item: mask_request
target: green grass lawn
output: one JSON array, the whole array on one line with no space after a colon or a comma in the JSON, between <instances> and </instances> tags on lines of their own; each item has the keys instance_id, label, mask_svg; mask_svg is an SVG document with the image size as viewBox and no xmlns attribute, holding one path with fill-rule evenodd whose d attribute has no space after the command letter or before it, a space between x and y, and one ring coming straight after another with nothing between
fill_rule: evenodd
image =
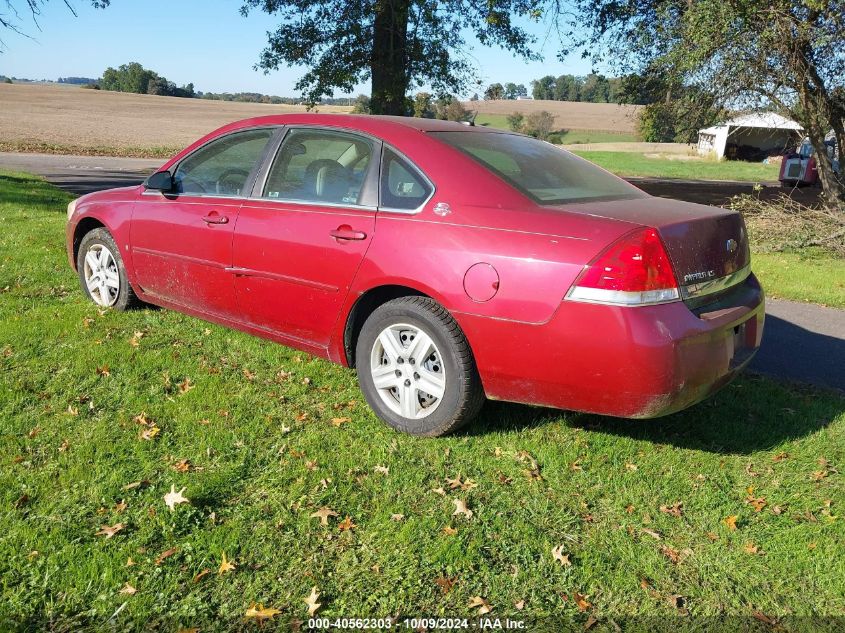
<instances>
[{"instance_id":1,"label":"green grass lawn","mask_svg":"<svg viewBox=\"0 0 845 633\"><path fill-rule=\"evenodd\" d=\"M353 372L277 345L165 310L101 311L85 300L64 254L64 206L70 197L33 178L0 174L0 551L0 630L101 630L255 627L243 619L253 602L280 610L274 621L307 620L306 596L317 586L321 616L477 616L470 599L483 597L496 617L512 616L556 630L597 620L596 631L631 622L630 630L674 630L692 617L698 622L767 629L760 619L779 618L787 630L840 630L828 616L845 616L845 488L845 398L747 375L692 410L656 421L625 421L501 403L488 404L474 426L454 436L432 440L398 435L379 422L363 403ZM174 488L190 501L168 510L163 497ZM338 513L324 526L311 515L324 506ZM453 516L457 500L465 502L473 516ZM224 553L236 569L218 574ZM108 539L102 527L124 526Z\"/></svg>"},{"instance_id":2,"label":"green grass lawn","mask_svg":"<svg viewBox=\"0 0 845 633\"><path fill-rule=\"evenodd\" d=\"M839 308L845 308L845 260L823 252L777 252L755 253L752 258L752 265L754 270L770 297L782 298L797 301L817 303Z\"/></svg>"},{"instance_id":3,"label":"green grass lawn","mask_svg":"<svg viewBox=\"0 0 845 633\"><path fill-rule=\"evenodd\" d=\"M649 157L639 153L622 152L580 151L576 150L575 153L620 176L654 177L705 180L729 180L759 182L778 180L779 166L739 161L717 161L701 159L685 160Z\"/></svg>"}]
</instances>

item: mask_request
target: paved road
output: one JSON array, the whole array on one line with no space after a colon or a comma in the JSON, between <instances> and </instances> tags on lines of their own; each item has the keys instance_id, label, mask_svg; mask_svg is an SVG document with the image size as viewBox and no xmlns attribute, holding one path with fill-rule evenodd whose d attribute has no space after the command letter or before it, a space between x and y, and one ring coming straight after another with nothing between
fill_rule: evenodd
<instances>
[{"instance_id":1,"label":"paved road","mask_svg":"<svg viewBox=\"0 0 845 633\"><path fill-rule=\"evenodd\" d=\"M845 311L780 300L769 300L767 304L767 320L763 346L751 365L753 370L778 377L845 391ZM136 184L163 164L164 160L99 157L82 157L27 154L0 153L0 169L23 171L42 175L58 186L77 194L114 187ZM663 181L652 179L630 179L651 194L713 204L717 198L735 194L724 192L750 191L751 184L738 182L720 183L689 181Z\"/></svg>"}]
</instances>

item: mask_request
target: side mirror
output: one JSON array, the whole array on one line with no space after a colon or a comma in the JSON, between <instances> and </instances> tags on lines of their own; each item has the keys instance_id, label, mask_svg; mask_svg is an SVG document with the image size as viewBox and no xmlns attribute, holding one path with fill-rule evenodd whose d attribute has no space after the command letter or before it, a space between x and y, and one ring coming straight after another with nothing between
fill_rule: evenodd
<instances>
[{"instance_id":1,"label":"side mirror","mask_svg":"<svg viewBox=\"0 0 845 633\"><path fill-rule=\"evenodd\" d=\"M161 171L153 174L148 177L143 184L146 189L157 190L164 192L171 192L173 189L173 178L170 171Z\"/></svg>"}]
</instances>

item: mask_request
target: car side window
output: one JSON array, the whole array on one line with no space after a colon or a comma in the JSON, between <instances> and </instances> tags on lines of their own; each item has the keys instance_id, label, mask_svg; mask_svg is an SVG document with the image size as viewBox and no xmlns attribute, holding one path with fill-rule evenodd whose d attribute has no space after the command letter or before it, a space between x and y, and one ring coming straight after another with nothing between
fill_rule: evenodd
<instances>
[{"instance_id":1,"label":"car side window","mask_svg":"<svg viewBox=\"0 0 845 633\"><path fill-rule=\"evenodd\" d=\"M432 187L418 172L409 162L385 146L382 159L380 190L380 206L391 209L413 210L422 205L432 192Z\"/></svg>"},{"instance_id":2,"label":"car side window","mask_svg":"<svg viewBox=\"0 0 845 633\"><path fill-rule=\"evenodd\" d=\"M246 190L251 184L247 180L274 131L273 129L260 129L234 133L213 141L194 152L180 163L174 175L175 190L179 193L230 196L241 196L250 194Z\"/></svg>"},{"instance_id":3,"label":"car side window","mask_svg":"<svg viewBox=\"0 0 845 633\"><path fill-rule=\"evenodd\" d=\"M295 200L320 203L359 204L362 189L373 152L372 143L364 138L345 133L326 130L294 129L287 134L278 152L267 178L262 195L264 198Z\"/></svg>"}]
</instances>

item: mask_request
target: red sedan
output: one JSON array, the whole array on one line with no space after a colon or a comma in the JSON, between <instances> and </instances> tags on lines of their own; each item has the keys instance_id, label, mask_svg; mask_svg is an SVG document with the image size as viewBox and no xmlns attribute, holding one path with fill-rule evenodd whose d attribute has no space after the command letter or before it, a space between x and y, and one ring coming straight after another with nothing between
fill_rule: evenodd
<instances>
[{"instance_id":1,"label":"red sedan","mask_svg":"<svg viewBox=\"0 0 845 633\"><path fill-rule=\"evenodd\" d=\"M178 154L140 186L98 192L73 201L68 209L67 252L87 295L97 304L123 310L141 301L167 307L285 344L357 369L361 390L376 414L393 427L411 434L433 436L449 432L476 416L485 397L632 418L656 417L681 410L715 392L747 364L761 343L765 296L751 270L747 233L740 214L722 209L651 197L622 180L553 145L518 134L418 118L302 114L265 117L237 122L215 131Z\"/></svg>"}]
</instances>

